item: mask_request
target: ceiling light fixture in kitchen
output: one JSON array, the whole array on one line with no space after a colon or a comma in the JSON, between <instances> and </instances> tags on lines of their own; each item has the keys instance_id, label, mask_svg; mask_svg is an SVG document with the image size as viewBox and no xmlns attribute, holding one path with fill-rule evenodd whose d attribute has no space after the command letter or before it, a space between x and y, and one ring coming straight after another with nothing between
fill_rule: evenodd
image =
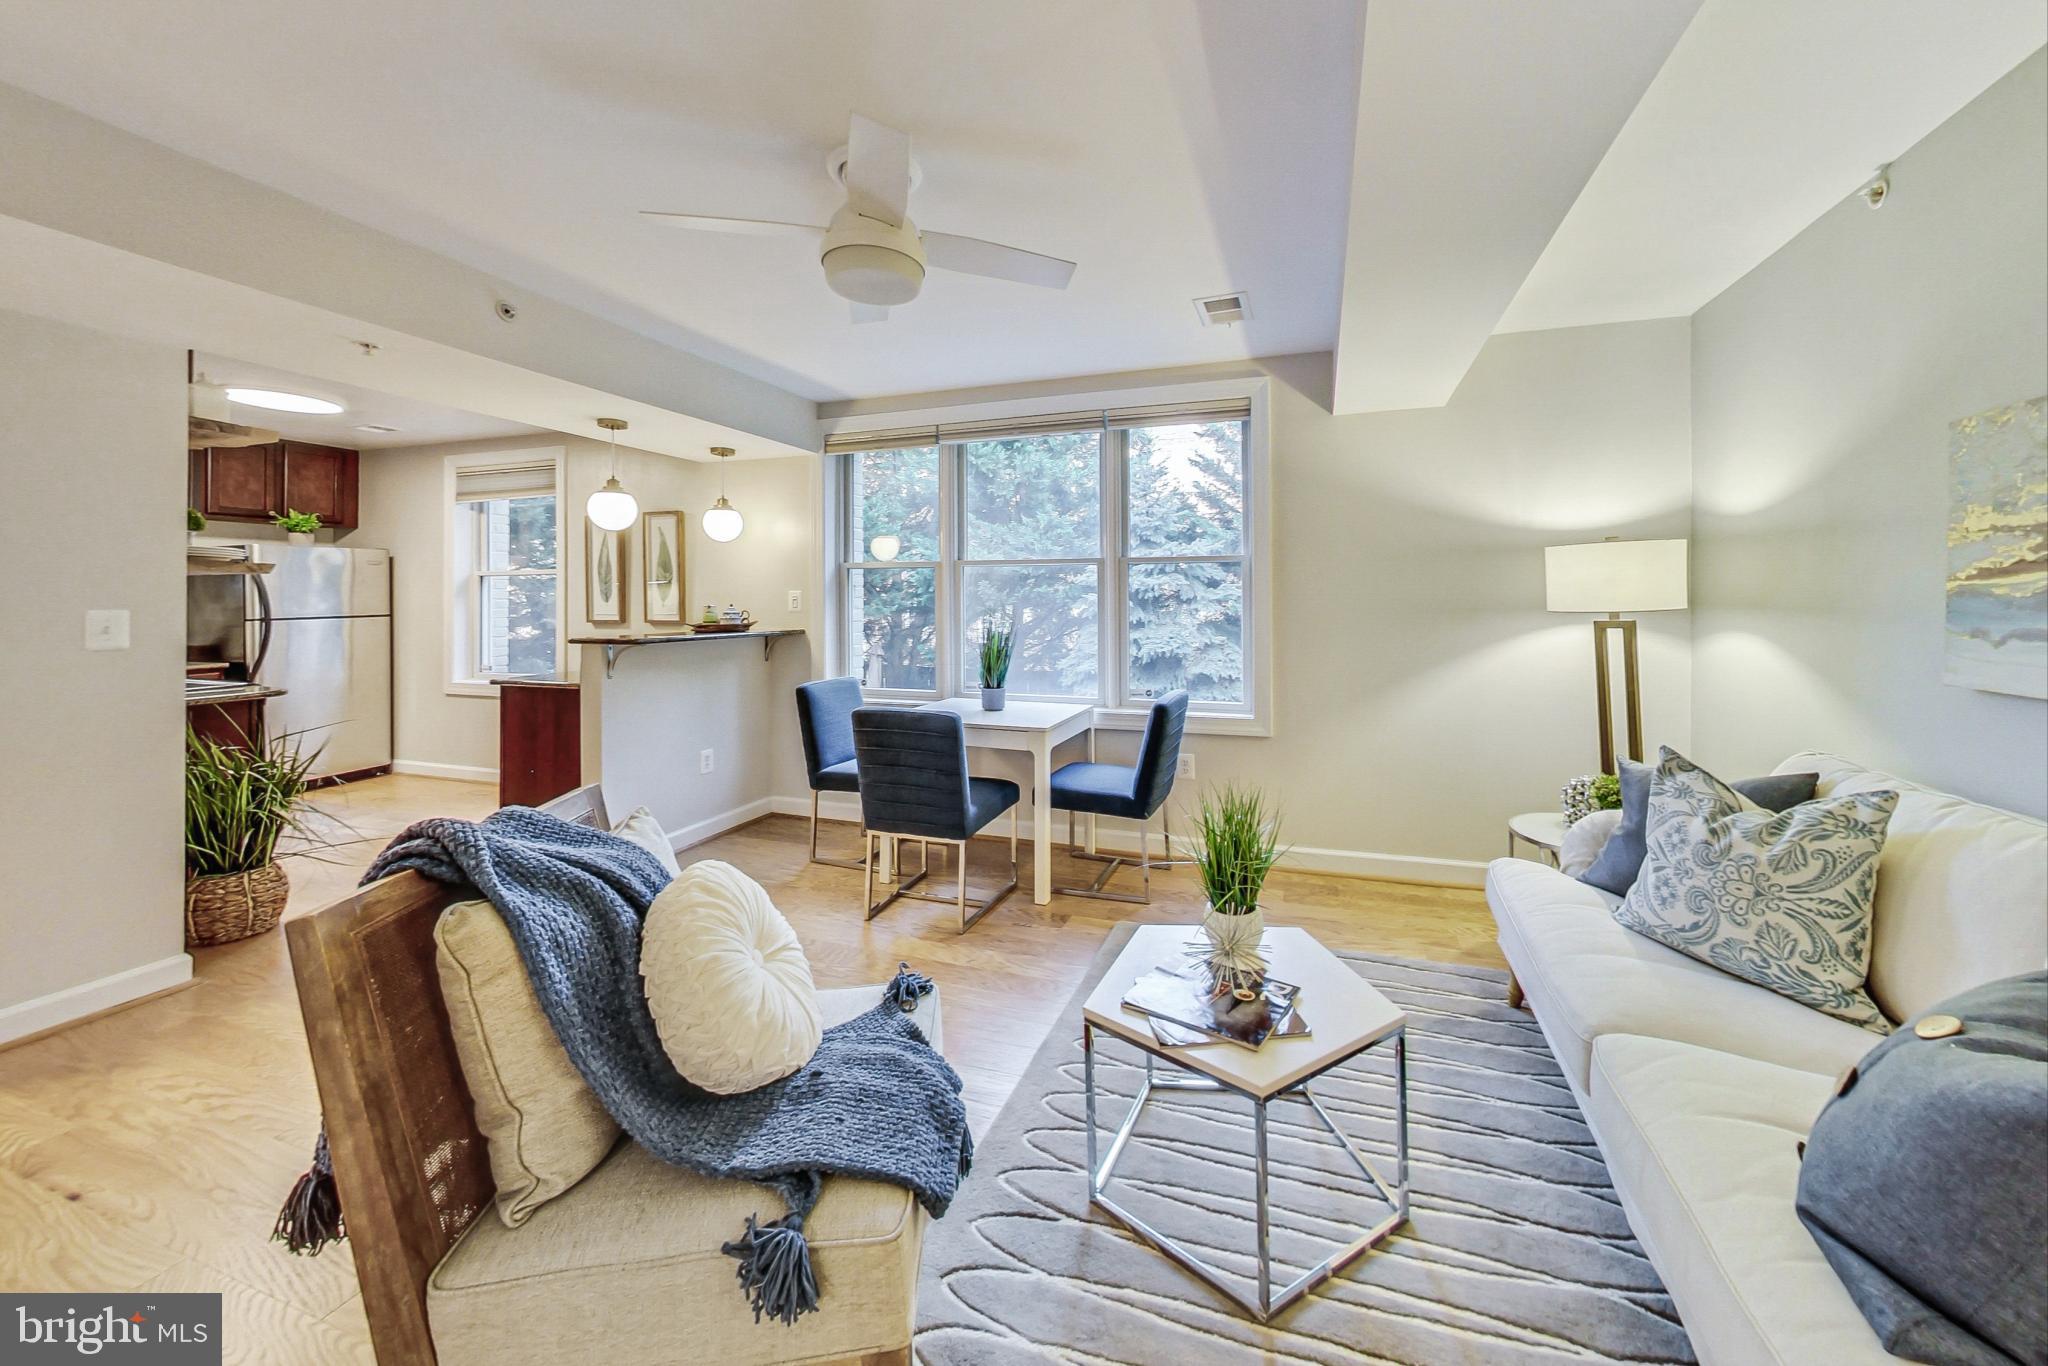
<instances>
[{"instance_id":1,"label":"ceiling light fixture in kitchen","mask_svg":"<svg viewBox=\"0 0 2048 1366\"><path fill-rule=\"evenodd\" d=\"M231 402L270 410L306 414L336 414L344 411L344 405L334 401L283 391L255 388L228 386L225 392Z\"/></svg>"},{"instance_id":2,"label":"ceiling light fixture in kitchen","mask_svg":"<svg viewBox=\"0 0 2048 1366\"><path fill-rule=\"evenodd\" d=\"M632 525L638 516L637 500L621 486L616 473L616 451L617 433L628 428L626 420L614 418L599 418L596 425L610 433L610 474L604 485L590 495L586 508L588 519L599 528L608 531L620 531Z\"/></svg>"},{"instance_id":3,"label":"ceiling light fixture in kitchen","mask_svg":"<svg viewBox=\"0 0 2048 1366\"><path fill-rule=\"evenodd\" d=\"M714 505L703 514L702 523L706 535L716 542L729 542L737 538L745 528L741 513L731 506L724 493L723 461L735 454L734 448L719 446L711 448L711 452L720 462L720 493Z\"/></svg>"}]
</instances>

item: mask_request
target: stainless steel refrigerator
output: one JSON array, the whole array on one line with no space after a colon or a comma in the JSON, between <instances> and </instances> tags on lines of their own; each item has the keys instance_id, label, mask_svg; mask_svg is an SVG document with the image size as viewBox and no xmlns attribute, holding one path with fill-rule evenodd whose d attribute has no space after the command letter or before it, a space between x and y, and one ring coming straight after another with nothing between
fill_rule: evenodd
<instances>
[{"instance_id":1,"label":"stainless steel refrigerator","mask_svg":"<svg viewBox=\"0 0 2048 1366\"><path fill-rule=\"evenodd\" d=\"M188 659L223 659L234 674L285 691L265 704L265 728L268 735L296 734L304 750L321 749L312 775L324 777L386 767L392 762L391 558L386 550L256 542L237 543L254 562L272 565L263 575L199 575L188 578Z\"/></svg>"}]
</instances>

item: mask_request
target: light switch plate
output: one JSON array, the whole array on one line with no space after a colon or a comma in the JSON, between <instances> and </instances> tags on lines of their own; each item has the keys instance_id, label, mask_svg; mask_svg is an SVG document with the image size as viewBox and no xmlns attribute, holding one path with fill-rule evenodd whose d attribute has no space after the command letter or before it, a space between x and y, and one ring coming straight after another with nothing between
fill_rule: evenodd
<instances>
[{"instance_id":1,"label":"light switch plate","mask_svg":"<svg viewBox=\"0 0 2048 1366\"><path fill-rule=\"evenodd\" d=\"M130 612L125 609L92 609L85 612L85 648L89 651L116 651L130 649Z\"/></svg>"},{"instance_id":2,"label":"light switch plate","mask_svg":"<svg viewBox=\"0 0 2048 1366\"><path fill-rule=\"evenodd\" d=\"M802 611L802 594L800 590L789 590L787 597L787 610L792 613L798 613Z\"/></svg>"}]
</instances>

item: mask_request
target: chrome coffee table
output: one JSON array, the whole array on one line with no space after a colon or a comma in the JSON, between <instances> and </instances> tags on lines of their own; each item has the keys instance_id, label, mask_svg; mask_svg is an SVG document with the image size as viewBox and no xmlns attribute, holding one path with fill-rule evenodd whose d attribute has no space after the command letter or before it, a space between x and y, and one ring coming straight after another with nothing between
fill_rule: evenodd
<instances>
[{"instance_id":1,"label":"chrome coffee table","mask_svg":"<svg viewBox=\"0 0 2048 1366\"><path fill-rule=\"evenodd\" d=\"M1132 1232L1264 1323L1400 1228L1409 1215L1405 1013L1303 930L1269 927L1262 942L1274 977L1300 986L1300 1006L1313 1028L1308 1038L1270 1039L1257 1051L1222 1042L1198 1047L1165 1047L1156 1040L1144 1015L1121 1006L1122 999L1139 976L1156 966L1182 962L1195 932L1184 926L1141 926L1083 1005L1083 1043L1090 1200ZM1187 1090L1230 1092L1246 1097L1252 1104L1256 1224L1257 1295L1248 1296L1183 1247L1114 1202L1104 1193L1143 1112L1155 1093ZM1282 1100L1308 1105L1374 1190L1393 1207L1390 1215L1275 1292L1270 1244L1268 1106ZM1343 1132L1308 1085L1316 1077L1383 1043L1391 1046L1395 1096L1395 1171L1389 1183ZM1144 1054L1144 1080L1098 1164L1096 1032L1111 1034Z\"/></svg>"}]
</instances>

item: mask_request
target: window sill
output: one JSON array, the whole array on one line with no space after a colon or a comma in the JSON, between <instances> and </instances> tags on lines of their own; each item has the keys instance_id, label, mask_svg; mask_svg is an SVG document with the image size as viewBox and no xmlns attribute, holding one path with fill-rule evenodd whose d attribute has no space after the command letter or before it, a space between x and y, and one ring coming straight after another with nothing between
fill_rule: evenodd
<instances>
[{"instance_id":1,"label":"window sill","mask_svg":"<svg viewBox=\"0 0 2048 1366\"><path fill-rule=\"evenodd\" d=\"M1273 733L1270 720L1253 715L1206 714L1191 709L1186 718L1185 733L1205 735L1228 735L1270 739ZM1095 725L1101 729L1139 731L1143 729L1149 715L1149 707L1097 707L1095 713Z\"/></svg>"},{"instance_id":2,"label":"window sill","mask_svg":"<svg viewBox=\"0 0 2048 1366\"><path fill-rule=\"evenodd\" d=\"M487 680L454 680L444 684L444 691L447 695L486 698L494 698L499 695L497 688Z\"/></svg>"}]
</instances>

